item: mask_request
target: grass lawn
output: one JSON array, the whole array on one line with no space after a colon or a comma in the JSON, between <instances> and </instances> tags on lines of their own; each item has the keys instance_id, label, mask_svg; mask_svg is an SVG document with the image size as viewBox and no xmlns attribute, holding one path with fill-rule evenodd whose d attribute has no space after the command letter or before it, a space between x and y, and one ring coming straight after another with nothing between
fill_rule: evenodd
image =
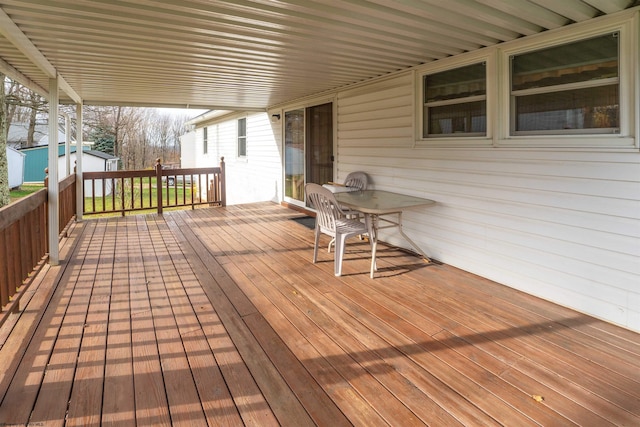
<instances>
[{"instance_id":1,"label":"grass lawn","mask_svg":"<svg viewBox=\"0 0 640 427\"><path fill-rule=\"evenodd\" d=\"M138 209L143 209L147 208L151 211L155 211L157 204L157 191L155 185L155 178L153 178L150 183L145 179L140 189L139 179L134 180L134 184L133 188L125 182L124 197L124 204L126 208L131 208L132 204L132 192L133 194L133 206ZM163 205L181 205L185 199L188 204L191 199L191 189L189 185L182 189L182 183L179 182L177 186L169 186L168 193L166 185L163 186ZM10 191L10 199L12 203L43 188L43 184L25 184L16 189ZM112 195L104 197L96 197L95 202L95 212L108 214L114 210L114 199ZM122 209L122 191L116 191L115 204L115 209ZM85 211L89 212L93 212L92 198L88 196L85 200ZM194 199L197 194L197 187L194 187Z\"/></svg>"},{"instance_id":2,"label":"grass lawn","mask_svg":"<svg viewBox=\"0 0 640 427\"><path fill-rule=\"evenodd\" d=\"M23 184L17 189L10 191L10 202L14 202L19 199L29 195L43 188L44 188L43 184Z\"/></svg>"},{"instance_id":3,"label":"grass lawn","mask_svg":"<svg viewBox=\"0 0 640 427\"><path fill-rule=\"evenodd\" d=\"M136 209L150 209L155 210L157 206L157 190L155 184L155 178L152 178L150 184L145 178L141 189L139 179L135 179L133 187L129 184L131 181L125 181L124 195L121 187L115 190L115 201L113 194L102 197L95 197L95 211L93 207L93 201L91 197L85 197L85 212L108 213L114 210L121 210L123 206L127 209L135 208ZM182 205L184 199L188 204L191 199L191 188L187 184L183 190L181 182L176 187L170 185L168 191L166 185L162 186L163 205ZM197 188L194 187L194 198L197 193Z\"/></svg>"}]
</instances>

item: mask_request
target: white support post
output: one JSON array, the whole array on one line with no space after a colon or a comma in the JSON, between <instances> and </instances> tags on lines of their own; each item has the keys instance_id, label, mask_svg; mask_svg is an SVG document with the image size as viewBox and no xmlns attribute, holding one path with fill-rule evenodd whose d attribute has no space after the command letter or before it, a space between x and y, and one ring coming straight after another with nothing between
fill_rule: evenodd
<instances>
[{"instance_id":1,"label":"white support post","mask_svg":"<svg viewBox=\"0 0 640 427\"><path fill-rule=\"evenodd\" d=\"M49 79L49 135L48 158L48 229L49 263L54 266L59 264L59 244L58 240L59 230L59 190L58 167L58 155L59 151L58 142L58 106L59 102L58 81L57 77Z\"/></svg>"},{"instance_id":2,"label":"white support post","mask_svg":"<svg viewBox=\"0 0 640 427\"><path fill-rule=\"evenodd\" d=\"M71 156L70 158L71 152L70 148L71 142L71 127L70 118L68 114L63 112L61 113L65 120L65 163L66 169L64 177L68 177L71 173Z\"/></svg>"},{"instance_id":3,"label":"white support post","mask_svg":"<svg viewBox=\"0 0 640 427\"><path fill-rule=\"evenodd\" d=\"M83 191L84 187L83 182L83 165L82 161L83 157L83 103L77 103L76 106L76 221L82 221L83 217L84 202Z\"/></svg>"}]
</instances>

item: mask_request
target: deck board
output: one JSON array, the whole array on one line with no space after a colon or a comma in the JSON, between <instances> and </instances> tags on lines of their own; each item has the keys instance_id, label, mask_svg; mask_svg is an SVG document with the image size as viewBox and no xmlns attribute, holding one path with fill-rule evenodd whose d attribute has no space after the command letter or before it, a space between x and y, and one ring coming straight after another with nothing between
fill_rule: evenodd
<instances>
[{"instance_id":1,"label":"deck board","mask_svg":"<svg viewBox=\"0 0 640 427\"><path fill-rule=\"evenodd\" d=\"M0 423L61 426L138 425L336 425L545 425L640 425L640 335L445 265L428 264L410 253L380 244L377 279L370 280L368 242L353 240L347 246L342 278L334 277L332 255L326 252L326 235L316 264L312 264L313 232L292 219L303 215L269 202L247 205L168 212L164 214L91 220L74 226L61 251L62 265L44 267L32 286L34 293L24 297L25 308L0 327Z\"/></svg>"},{"instance_id":2,"label":"deck board","mask_svg":"<svg viewBox=\"0 0 640 427\"><path fill-rule=\"evenodd\" d=\"M103 388L104 395L112 397L103 401L101 421L103 426L128 426L135 427L135 410L132 341L130 283L130 278L134 277L129 271L129 243L127 238L129 230L125 221L120 219L112 221L116 229L114 237L114 253L113 274L108 316L108 330L105 354L104 381Z\"/></svg>"}]
</instances>

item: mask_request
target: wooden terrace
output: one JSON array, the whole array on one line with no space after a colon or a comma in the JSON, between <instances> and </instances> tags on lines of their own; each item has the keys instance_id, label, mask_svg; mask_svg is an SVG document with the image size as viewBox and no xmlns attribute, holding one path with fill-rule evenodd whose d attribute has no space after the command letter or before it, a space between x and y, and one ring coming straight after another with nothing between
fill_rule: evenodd
<instances>
[{"instance_id":1,"label":"wooden terrace","mask_svg":"<svg viewBox=\"0 0 640 427\"><path fill-rule=\"evenodd\" d=\"M167 212L153 215L92 219L73 225L62 245L60 266L44 266L21 301L22 311L12 315L0 330L0 424L62 426L208 425L363 426L461 425L640 426L640 335L444 265L426 263L412 254L382 245L379 251L377 278L370 280L368 243L355 240L348 245L342 277L334 277L332 255L322 251L319 264L312 264L313 232L298 220L304 215L269 202L249 205Z\"/></svg>"}]
</instances>

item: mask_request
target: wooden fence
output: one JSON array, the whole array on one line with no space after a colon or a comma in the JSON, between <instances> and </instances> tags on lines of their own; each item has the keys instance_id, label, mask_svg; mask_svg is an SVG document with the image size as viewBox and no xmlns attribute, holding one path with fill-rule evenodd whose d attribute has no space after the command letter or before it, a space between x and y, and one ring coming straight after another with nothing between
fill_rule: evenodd
<instances>
[{"instance_id":1,"label":"wooden fence","mask_svg":"<svg viewBox=\"0 0 640 427\"><path fill-rule=\"evenodd\" d=\"M126 212L142 211L151 209L156 210L158 214L162 214L164 208L182 207L189 206L193 208L198 205L226 206L225 177L225 169L224 158L221 158L220 166L208 168L185 168L181 169L165 168L158 160L154 169L146 170L123 171L83 172L83 190L84 201L83 212L87 215L94 214L119 213L124 216Z\"/></svg>"},{"instance_id":2,"label":"wooden fence","mask_svg":"<svg viewBox=\"0 0 640 427\"><path fill-rule=\"evenodd\" d=\"M6 313L17 311L19 307L19 300L30 285L31 279L44 263L48 257L48 224L46 179L45 188L0 209L0 326L7 319ZM63 236L67 226L75 217L76 175L72 175L59 182L59 236Z\"/></svg>"}]
</instances>

